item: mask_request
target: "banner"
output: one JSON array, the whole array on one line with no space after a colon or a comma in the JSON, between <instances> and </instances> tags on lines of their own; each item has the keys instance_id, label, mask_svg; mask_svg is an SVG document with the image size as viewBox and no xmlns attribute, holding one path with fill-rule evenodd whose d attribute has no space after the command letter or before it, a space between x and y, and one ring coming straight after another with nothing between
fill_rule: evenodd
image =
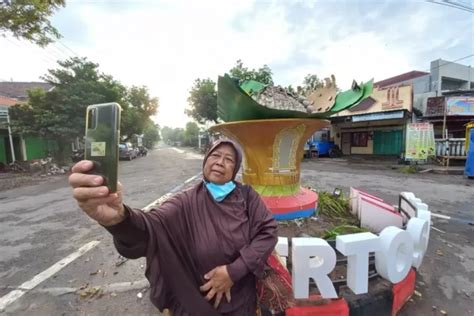
<instances>
[{"instance_id":1,"label":"banner","mask_svg":"<svg viewBox=\"0 0 474 316\"><path fill-rule=\"evenodd\" d=\"M406 130L406 137L405 160L426 160L427 158L435 155L435 142L433 126L431 123L408 123Z\"/></svg>"},{"instance_id":2,"label":"banner","mask_svg":"<svg viewBox=\"0 0 474 316\"><path fill-rule=\"evenodd\" d=\"M447 115L461 115L470 116L474 115L474 97L470 96L457 96L453 97L448 97L446 103L447 101Z\"/></svg>"}]
</instances>

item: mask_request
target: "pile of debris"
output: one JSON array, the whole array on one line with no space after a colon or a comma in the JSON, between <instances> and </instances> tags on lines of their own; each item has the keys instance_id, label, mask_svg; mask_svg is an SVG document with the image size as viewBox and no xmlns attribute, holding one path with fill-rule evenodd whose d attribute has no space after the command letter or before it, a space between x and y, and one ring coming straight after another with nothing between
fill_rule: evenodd
<instances>
[{"instance_id":1,"label":"pile of debris","mask_svg":"<svg viewBox=\"0 0 474 316\"><path fill-rule=\"evenodd\" d=\"M306 108L310 103L303 97L299 98L294 95L285 88L278 86L267 86L251 97L260 104L269 108L281 110L293 110L297 111L306 112Z\"/></svg>"},{"instance_id":2,"label":"pile of debris","mask_svg":"<svg viewBox=\"0 0 474 316\"><path fill-rule=\"evenodd\" d=\"M304 94L293 93L286 88L279 86L266 86L258 91L250 93L251 97L260 104L266 107L279 110L290 110L308 113L315 113L326 112L334 105L337 93L338 92L334 75L329 78L325 78L325 84L321 87L315 89Z\"/></svg>"},{"instance_id":3,"label":"pile of debris","mask_svg":"<svg viewBox=\"0 0 474 316\"><path fill-rule=\"evenodd\" d=\"M40 172L44 175L50 176L55 175L62 174L66 174L70 168L66 167L59 167L58 164L54 163L52 157L48 157L41 159L32 161L29 166L31 172L35 173L36 172Z\"/></svg>"}]
</instances>

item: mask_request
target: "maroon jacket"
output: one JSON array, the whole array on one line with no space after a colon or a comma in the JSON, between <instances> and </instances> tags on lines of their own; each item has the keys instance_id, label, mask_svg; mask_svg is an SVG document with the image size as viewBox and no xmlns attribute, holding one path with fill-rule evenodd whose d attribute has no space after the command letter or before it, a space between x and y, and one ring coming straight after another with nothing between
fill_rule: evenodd
<instances>
[{"instance_id":1,"label":"maroon jacket","mask_svg":"<svg viewBox=\"0 0 474 316\"><path fill-rule=\"evenodd\" d=\"M147 213L127 207L128 216L124 221L106 229L113 235L116 248L124 256L130 258L146 257L147 264L146 275L151 285L150 298L154 305L161 309L168 308L172 310L174 316L183 315L201 315L205 316L220 315L255 315L256 305L256 278L262 277L264 264L277 243L277 226L276 222L258 194L250 186L245 199L241 184L220 203L215 202L203 182L190 189L177 194L165 202L158 208ZM217 311L204 299L204 295L199 291L199 287L206 283L203 276L209 271L220 265L227 265L229 274L234 282L231 292L232 298L230 304L223 298Z\"/></svg>"}]
</instances>

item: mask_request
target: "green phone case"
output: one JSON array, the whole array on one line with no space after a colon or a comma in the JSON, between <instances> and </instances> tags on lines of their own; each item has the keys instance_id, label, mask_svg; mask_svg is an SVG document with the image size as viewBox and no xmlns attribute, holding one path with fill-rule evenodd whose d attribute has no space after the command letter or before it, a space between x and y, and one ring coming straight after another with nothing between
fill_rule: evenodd
<instances>
[{"instance_id":1,"label":"green phone case","mask_svg":"<svg viewBox=\"0 0 474 316\"><path fill-rule=\"evenodd\" d=\"M117 192L118 168L118 163L119 155L118 150L120 135L120 120L121 108L119 104L115 103L106 103L104 104L98 104L87 106L86 121L85 146L85 159L90 160L94 162L94 168L91 173L100 175L104 177L105 185L109 188L110 192Z\"/></svg>"}]
</instances>

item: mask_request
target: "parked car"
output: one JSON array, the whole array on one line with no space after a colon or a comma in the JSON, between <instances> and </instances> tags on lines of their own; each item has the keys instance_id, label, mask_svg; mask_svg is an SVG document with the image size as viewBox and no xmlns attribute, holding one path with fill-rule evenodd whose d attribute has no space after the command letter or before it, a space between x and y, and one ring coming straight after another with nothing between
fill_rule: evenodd
<instances>
[{"instance_id":1,"label":"parked car","mask_svg":"<svg viewBox=\"0 0 474 316\"><path fill-rule=\"evenodd\" d=\"M131 143L123 143L119 144L119 159L122 159L131 160L137 157L138 156L137 151L133 147Z\"/></svg>"}]
</instances>

